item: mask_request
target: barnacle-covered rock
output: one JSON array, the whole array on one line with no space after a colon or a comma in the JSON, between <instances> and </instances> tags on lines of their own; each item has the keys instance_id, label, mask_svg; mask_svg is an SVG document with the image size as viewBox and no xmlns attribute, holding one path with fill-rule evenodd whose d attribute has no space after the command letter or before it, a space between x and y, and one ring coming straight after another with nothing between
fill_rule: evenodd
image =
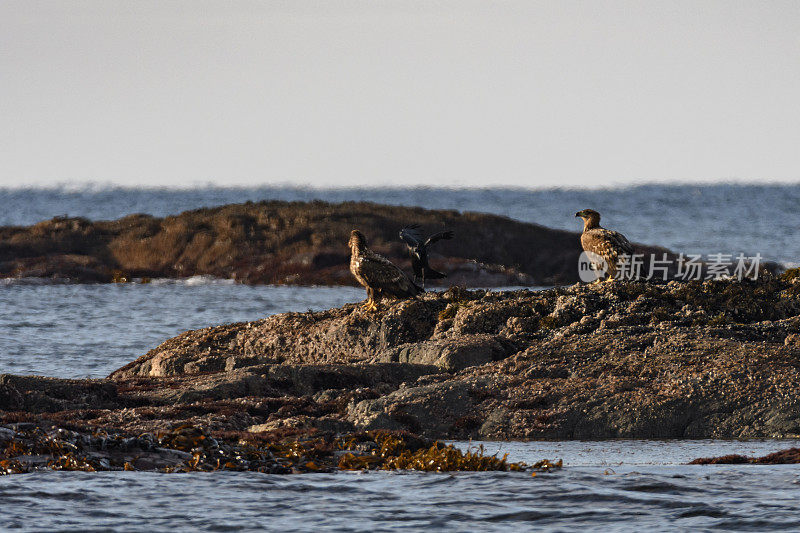
<instances>
[{"instance_id":1,"label":"barnacle-covered rock","mask_svg":"<svg viewBox=\"0 0 800 533\"><path fill-rule=\"evenodd\" d=\"M800 406L795 397L800 384L800 292L793 276L764 276L755 281L730 280L658 283L617 282L534 291L527 290L499 292L453 288L443 293L428 293L415 300L382 303L377 312L367 313L355 305L319 312L281 314L266 319L187 332L167 341L104 380L62 380L32 376L0 376L0 423L52 423L74 428L97 428L126 435L159 434L190 423L221 443L227 439L300 439L361 430L406 430L436 439L697 438L797 437L800 433Z\"/></svg>"}]
</instances>

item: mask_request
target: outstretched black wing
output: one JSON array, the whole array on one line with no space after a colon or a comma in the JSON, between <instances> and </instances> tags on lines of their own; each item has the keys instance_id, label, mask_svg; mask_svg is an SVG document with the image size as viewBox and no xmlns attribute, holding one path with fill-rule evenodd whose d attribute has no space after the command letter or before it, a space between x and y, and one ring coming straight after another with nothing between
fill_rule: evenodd
<instances>
[{"instance_id":1,"label":"outstretched black wing","mask_svg":"<svg viewBox=\"0 0 800 533\"><path fill-rule=\"evenodd\" d=\"M419 230L419 224L412 224L401 229L399 235L402 240L410 247L414 248L420 245L423 241L423 237Z\"/></svg>"},{"instance_id":2,"label":"outstretched black wing","mask_svg":"<svg viewBox=\"0 0 800 533\"><path fill-rule=\"evenodd\" d=\"M454 237L454 232L451 230L441 231L430 236L425 243L425 247L443 239L448 241Z\"/></svg>"}]
</instances>

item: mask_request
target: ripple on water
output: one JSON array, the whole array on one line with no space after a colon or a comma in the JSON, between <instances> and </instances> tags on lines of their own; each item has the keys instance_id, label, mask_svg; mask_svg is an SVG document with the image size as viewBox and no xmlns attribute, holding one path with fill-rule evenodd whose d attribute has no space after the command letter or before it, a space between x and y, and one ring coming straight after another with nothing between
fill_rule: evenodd
<instances>
[{"instance_id":1,"label":"ripple on water","mask_svg":"<svg viewBox=\"0 0 800 533\"><path fill-rule=\"evenodd\" d=\"M800 505L796 497L800 468L793 466L733 466L638 465L619 467L616 474L604 475L604 467L568 467L558 473L540 474L490 472L441 474L371 472L277 476L245 472L195 473L190 474L49 472L0 478L0 498L6 523L29 530L100 529L147 531L166 529L181 531L263 530L304 531L333 530L366 531L439 529L492 531L538 529L600 528L605 531L725 529L774 530L800 527Z\"/></svg>"},{"instance_id":2,"label":"ripple on water","mask_svg":"<svg viewBox=\"0 0 800 533\"><path fill-rule=\"evenodd\" d=\"M159 285L59 285L33 284L5 285L0 292L0 342L0 373L33 374L75 378L101 377L137 358L165 340L187 330L227 323L260 319L278 312L320 310L362 300L364 291L353 287L299 287L251 286L212 283L190 284L167 283Z\"/></svg>"},{"instance_id":3,"label":"ripple on water","mask_svg":"<svg viewBox=\"0 0 800 533\"><path fill-rule=\"evenodd\" d=\"M11 207L0 212L0 225L27 225L67 213L71 216L83 216L96 220L111 220L133 213L146 213L158 216L165 216L196 208L270 199L292 201L368 201L396 205L408 205L434 209L487 212L561 229L579 231L573 214L579 209L591 207L600 211L610 227L621 230L632 240L660 245L686 253L760 253L771 260L795 263L800 255L800 243L795 237L795 213L800 197L800 185L741 185L719 184L704 186L682 185L646 185L634 187L591 189L441 189L419 188L317 189L282 187L236 188L201 188L189 190L99 188L80 190L46 189L0 189L2 205Z\"/></svg>"}]
</instances>

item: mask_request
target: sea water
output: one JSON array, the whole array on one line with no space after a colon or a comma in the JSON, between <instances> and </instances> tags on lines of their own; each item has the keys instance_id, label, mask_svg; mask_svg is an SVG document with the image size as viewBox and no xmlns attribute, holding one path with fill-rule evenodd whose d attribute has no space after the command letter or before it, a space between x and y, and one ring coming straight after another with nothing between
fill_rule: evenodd
<instances>
[{"instance_id":1,"label":"sea water","mask_svg":"<svg viewBox=\"0 0 800 533\"><path fill-rule=\"evenodd\" d=\"M573 465L563 443L515 444L513 459L531 459L563 452L566 465L563 470L535 476L522 472L435 473L387 472L312 474L286 476L231 472L172 474L137 472L41 472L0 478L0 529L31 531L398 531L718 531L795 531L800 529L800 468L793 465L759 466L689 466L677 464L695 454L706 455L729 451L760 453L776 448L776 443L762 442L731 443L707 441L659 442L646 441L576 442L570 445L595 451L580 453L581 461ZM633 464L623 463L627 452L635 452L641 458ZM614 466L597 465L613 455Z\"/></svg>"},{"instance_id":2,"label":"sea water","mask_svg":"<svg viewBox=\"0 0 800 533\"><path fill-rule=\"evenodd\" d=\"M633 242L664 246L675 251L690 254L760 254L769 260L792 264L800 262L800 239L796 239L800 198L800 185L740 185L720 184L707 186L680 185L676 186L656 185L602 189L436 189L424 188L402 189L314 189L283 187L237 188L204 188L184 190L104 188L74 189L0 189L0 225L26 225L57 216L82 216L98 220L114 219L133 213L144 213L160 216L176 214L186 210L237 202L271 200L305 201L319 199L333 202L358 201L493 213L554 228L581 231L582 223L573 216L579 210L589 208L600 211L603 225L621 232Z\"/></svg>"},{"instance_id":3,"label":"sea water","mask_svg":"<svg viewBox=\"0 0 800 533\"><path fill-rule=\"evenodd\" d=\"M229 472L188 474L48 472L0 477L0 530L47 531L322 531L444 530L459 531L525 530L670 531L759 531L800 529L800 466L687 466L691 458L736 453L759 455L800 444L794 441L643 441L483 443L491 453L509 453L509 460L533 462L543 458L564 460L564 470L532 477L529 473L347 473L282 476ZM136 211L164 215L202 206L261 199L357 199L440 208L488 211L561 228L578 230L573 212L589 206L605 213L609 226L624 231L630 238L693 253L733 252L757 253L791 264L800 254L794 231L800 187L717 186L700 188L651 186L631 189L591 191L435 191L427 190L311 191L296 189L205 189L189 191L82 190L0 190L7 208L0 215L0 224L27 224L64 213L108 220ZM59 285L32 279L0 282L0 373L52 375L62 377L102 377L172 336L188 329L261 318L278 312L316 310L363 300L364 291L353 287L251 287L199 276L188 280L119 285Z\"/></svg>"},{"instance_id":4,"label":"sea water","mask_svg":"<svg viewBox=\"0 0 800 533\"><path fill-rule=\"evenodd\" d=\"M372 531L436 529L454 531L567 530L638 531L645 529L678 531L727 530L765 531L800 528L800 465L768 466L686 466L692 458L733 453L760 455L800 444L796 441L625 441L582 442L578 441L483 443L489 453L509 454L509 460L532 462L544 458L565 460L565 469L533 477L528 473L346 473L285 476L229 472L188 474L47 472L0 477L0 530L45 531ZM364 299L363 290L349 287L249 287L203 277L176 282L158 282L145 285L53 285L17 282L0 285L0 372L70 377L102 377L171 336L188 329L234 321L258 319L276 312L326 308ZM461 442L463 448L480 444Z\"/></svg>"}]
</instances>

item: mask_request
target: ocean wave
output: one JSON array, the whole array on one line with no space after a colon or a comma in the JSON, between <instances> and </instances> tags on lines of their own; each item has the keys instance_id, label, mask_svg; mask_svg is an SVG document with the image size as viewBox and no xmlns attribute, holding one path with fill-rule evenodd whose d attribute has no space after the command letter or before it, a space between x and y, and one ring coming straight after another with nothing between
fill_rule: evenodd
<instances>
[{"instance_id":1,"label":"ocean wave","mask_svg":"<svg viewBox=\"0 0 800 533\"><path fill-rule=\"evenodd\" d=\"M0 285L8 286L17 285L28 285L32 286L53 285L63 285L72 283L72 281L66 278L48 278L26 277L22 277L20 278L4 278L0 279Z\"/></svg>"},{"instance_id":2,"label":"ocean wave","mask_svg":"<svg viewBox=\"0 0 800 533\"><path fill-rule=\"evenodd\" d=\"M236 284L236 280L228 278L221 278L209 275L197 275L186 278L157 278L151 279L148 283L151 285L184 285L188 286L209 285L232 285ZM134 279L134 283L141 283L142 279Z\"/></svg>"}]
</instances>

